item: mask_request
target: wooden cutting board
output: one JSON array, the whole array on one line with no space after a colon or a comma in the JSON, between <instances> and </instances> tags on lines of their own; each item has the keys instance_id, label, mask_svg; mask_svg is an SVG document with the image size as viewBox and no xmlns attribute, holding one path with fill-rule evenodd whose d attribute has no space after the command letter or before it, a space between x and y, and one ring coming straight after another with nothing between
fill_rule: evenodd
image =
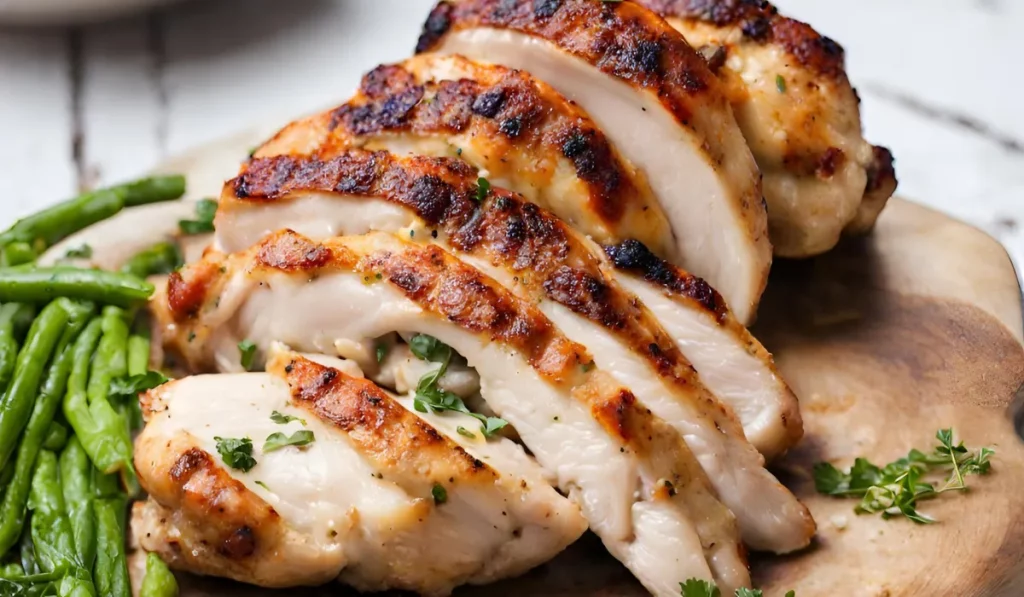
<instances>
[{"instance_id":1,"label":"wooden cutting board","mask_svg":"<svg viewBox=\"0 0 1024 597\"><path fill-rule=\"evenodd\" d=\"M1015 431L1019 402L1024 405L1024 333L1019 282L1007 254L997 242L980 231L920 205L895 199L884 213L873 237L846 241L832 253L809 261L775 263L755 333L776 356L780 369L801 400L806 430L804 442L774 468L782 480L811 508L820 528L812 548L790 557L752 556L754 578L770 597L795 589L799 597L838 596L890 597L922 595L1008 597L1024 595L1024 446ZM882 464L905 454L911 447L932 448L935 431L949 426L970 446L990 445L996 449L991 476L972 479L968 495L945 495L921 508L941 521L925 527L906 521L854 515L854 502L816 495L809 471L821 459L846 467L860 455ZM587 536L557 559L522 578L489 586L456 591L461 596L638 596L646 594L625 569L606 554L594 536ZM191 196L219 194L219 183L268 131L255 131L185 155L161 168L189 173ZM354 594L341 586L274 592L181 575L184 597Z\"/></svg>"}]
</instances>

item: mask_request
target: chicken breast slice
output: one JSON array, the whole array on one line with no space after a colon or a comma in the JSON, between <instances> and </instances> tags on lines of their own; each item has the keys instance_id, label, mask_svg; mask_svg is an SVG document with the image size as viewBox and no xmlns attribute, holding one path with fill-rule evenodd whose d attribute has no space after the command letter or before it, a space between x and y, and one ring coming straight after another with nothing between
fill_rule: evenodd
<instances>
[{"instance_id":1,"label":"chicken breast slice","mask_svg":"<svg viewBox=\"0 0 1024 597\"><path fill-rule=\"evenodd\" d=\"M781 15L770 2L738 2L734 0L638 0L642 4L663 15L693 46L701 49L724 84L738 122L763 174L763 187L768 206L770 237L777 256L806 258L832 249L843 231L860 232L869 230L896 186L890 155L888 172L876 159L876 150L862 136L859 101L845 71L843 48L806 24ZM867 191L870 186L887 189L888 194ZM873 175L877 182L868 184Z\"/></svg>"},{"instance_id":2,"label":"chicken breast slice","mask_svg":"<svg viewBox=\"0 0 1024 597\"><path fill-rule=\"evenodd\" d=\"M455 170L467 167L455 161L397 158L383 154L361 154L365 161L358 166L359 152L345 152L336 163L282 156L254 161L238 179L229 183L221 201L221 235L246 247L264 233L263 225L285 226L320 239L339 233L361 233L360 220L402 204L409 207L403 237L441 244L525 300L535 304L569 339L589 347L599 368L606 369L658 416L673 426L698 458L722 501L735 512L744 539L753 549L788 552L807 546L816 527L806 508L764 468L762 456L745 440L743 430L730 409L707 390L673 339L636 296L623 290L604 269L600 250L555 217L505 191L493 188L485 202L477 202L474 174L456 175ZM799 438L802 427L797 401L773 371L768 354L740 341L756 342L736 323L729 329L730 316L707 284L689 278L690 285L672 289L667 300L663 285L650 285L656 301L669 301L672 307L661 315L681 321L674 330L689 340L691 352L700 352L707 368L718 369L716 383L749 400L739 404L761 436L776 445L789 445ZM363 188L333 202L327 194L343 180L359 178ZM707 342L727 347L717 353L708 350ZM308 198L317 207L301 206ZM714 361L725 354L730 362ZM389 181L403 180L402 188ZM366 193L361 203L356 192ZM442 215L439 222L431 212Z\"/></svg>"},{"instance_id":3,"label":"chicken breast slice","mask_svg":"<svg viewBox=\"0 0 1024 597\"><path fill-rule=\"evenodd\" d=\"M547 83L585 110L621 153L644 172L672 226L682 266L707 280L724 295L737 317L746 324L754 318L772 258L758 168L736 122L724 90L703 59L660 17L632 2L598 2L587 0L505 2L501 0L441 1L428 16L417 51L463 55L472 59L523 69Z\"/></svg>"},{"instance_id":4,"label":"chicken breast slice","mask_svg":"<svg viewBox=\"0 0 1024 597\"><path fill-rule=\"evenodd\" d=\"M731 314L721 297L705 282L677 269L668 270L683 283L663 284L655 267L648 268L654 277L637 283L632 276L636 264L626 263L626 271L617 273L599 248L557 218L503 189L493 188L481 206L477 198L477 172L456 160L409 158L353 150L336 152L321 151L317 157L282 156L255 160L245 167L242 174L225 185L218 214L217 243L230 251L247 248L277 227L285 226L317 239L342 234L360 234L369 230L406 231L414 241L437 242L474 259L475 266L487 269L514 291L545 298L600 326L597 335L612 334L626 349L642 356L657 371L682 378L694 394L702 394L705 385L714 396L697 400L716 414L715 427L731 430L737 427L719 401L738 414L748 439L769 459L783 453L803 435L798 401L776 371L770 355ZM772 531L763 534L776 540L754 543L766 549L792 549L808 539L778 543L785 534ZM648 300L657 307L652 314L643 304ZM616 303L608 303L608 296L621 297ZM658 355L651 354L650 345L658 346ZM660 361L670 363L663 371ZM690 371L691 362L699 377Z\"/></svg>"},{"instance_id":5,"label":"chicken breast slice","mask_svg":"<svg viewBox=\"0 0 1024 597\"><path fill-rule=\"evenodd\" d=\"M255 152L255 157L337 151L345 147L392 151L397 154L459 157L481 169L492 185L518 190L531 201L544 206L601 243L637 238L665 258L675 258L675 243L668 222L644 177L618 154L600 130L580 108L528 73L495 65L475 63L461 57L426 54L414 57L400 64L381 66L367 74L357 95L343 106L290 124Z\"/></svg>"},{"instance_id":6,"label":"chicken breast slice","mask_svg":"<svg viewBox=\"0 0 1024 597\"><path fill-rule=\"evenodd\" d=\"M398 331L430 334L458 351L481 376L481 394L491 408L515 427L522 440L563 491L579 504L592 529L649 590L658 595L676 595L680 578L713 578L723 587L747 586L749 581L734 517L716 498L702 469L678 434L593 362L586 349L565 337L532 303L516 297L479 272L432 245L417 245L383 233L327 240L320 245L287 230L272 235L248 251L228 256L209 251L203 261L170 278L165 297L156 298L152 308L164 325L165 341L197 368L210 367L220 354L237 356L237 342L245 337L264 349L276 339L300 350L329 353L339 339L360 340Z\"/></svg>"},{"instance_id":7,"label":"chicken breast slice","mask_svg":"<svg viewBox=\"0 0 1024 597\"><path fill-rule=\"evenodd\" d=\"M272 587L319 584L337 578L364 591L399 589L443 596L462 583L480 584L518 575L551 558L582 535L587 526L577 506L549 487L538 467L511 441L472 442L436 422L440 416L413 412L411 406L364 379L347 374L348 367L320 363L295 353L278 353L264 373L209 375L186 378L152 390L144 400L148 423L136 443L135 463L150 500L135 507L132 526L144 549L158 552L175 568ZM251 438L254 465L247 472L228 466L218 453L217 438ZM267 451L262 444L272 433L312 432L314 439L308 446ZM270 417L275 411L293 419L282 426ZM475 419L456 414L466 426Z\"/></svg>"}]
</instances>

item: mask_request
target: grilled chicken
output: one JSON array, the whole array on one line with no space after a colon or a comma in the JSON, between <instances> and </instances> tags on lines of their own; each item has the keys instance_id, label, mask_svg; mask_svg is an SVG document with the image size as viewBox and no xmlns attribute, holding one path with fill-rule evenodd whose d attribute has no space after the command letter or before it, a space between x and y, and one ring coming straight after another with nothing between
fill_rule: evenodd
<instances>
[{"instance_id":1,"label":"grilled chicken","mask_svg":"<svg viewBox=\"0 0 1024 597\"><path fill-rule=\"evenodd\" d=\"M240 176L224 185L217 225L217 244L229 251L245 249L282 225L318 239L340 234L360 234L369 230L408 231L414 241L438 242L469 257L512 290L530 298L553 301L543 305L550 317L576 315L603 329L583 329L601 340L579 339L585 345L608 344L603 334L610 334L629 358L643 360L639 370L666 376L672 386L681 378L695 395L702 396L703 381L715 396L738 414L749 439L767 457L779 455L801 438L802 426L797 400L775 371L769 354L734 318L719 296L704 282L668 266L655 266L656 257L639 264L637 259L615 259L626 271L614 272L600 250L580 234L550 214L496 187L481 207L477 200L476 171L451 159L400 158L384 153L354 151L322 152L315 159L291 156L257 159L246 166ZM720 428L734 429L731 417L722 413L714 423ZM714 396L697 399L721 412ZM640 265L641 272L642 282L633 278ZM552 311L556 304L572 313ZM695 365L699 380L688 368ZM643 306L649 301L654 315Z\"/></svg>"},{"instance_id":2,"label":"grilled chicken","mask_svg":"<svg viewBox=\"0 0 1024 597\"><path fill-rule=\"evenodd\" d=\"M457 414L445 417L414 412L408 400L396 398L363 378L347 362L321 358L316 361L294 353L280 353L263 373L197 376L165 384L144 397L147 425L136 443L135 463L150 500L135 506L132 526L144 549L157 552L176 569L233 578L269 587L319 584L337 578L366 592L395 588L443 596L462 583L484 583L519 574L546 561L577 539L587 527L577 507L550 487L535 464L510 440L475 441L459 435L452 423L470 426L475 419ZM227 466L217 450L217 438L251 438L255 465L247 472ZM300 430L313 431L314 443L267 452L263 440L275 432L290 434ZM270 419L275 410L295 419L283 426Z\"/></svg>"},{"instance_id":3,"label":"grilled chicken","mask_svg":"<svg viewBox=\"0 0 1024 597\"><path fill-rule=\"evenodd\" d=\"M481 169L492 185L518 190L528 199L551 210L584 233L601 242L614 242L635 237L666 258L675 256L674 238L664 214L642 175L622 159L603 134L584 112L551 88L522 71L475 63L457 56L427 55L416 56L402 63L378 67L364 77L360 91L351 101L337 108L290 124L255 153L256 158L295 153L306 155L356 147L371 150L388 150L398 154L459 157Z\"/></svg>"},{"instance_id":4,"label":"grilled chicken","mask_svg":"<svg viewBox=\"0 0 1024 597\"><path fill-rule=\"evenodd\" d=\"M776 256L807 257L833 248L844 230L856 233L869 232L896 185L891 156L886 149L872 147L862 136L858 99L845 73L843 50L836 42L815 32L809 25L782 16L769 2L737 0L637 0L666 17L694 47L701 48L724 83L738 122L763 174L763 187L768 206L770 235Z\"/></svg>"},{"instance_id":5,"label":"grilled chicken","mask_svg":"<svg viewBox=\"0 0 1024 597\"><path fill-rule=\"evenodd\" d=\"M706 389L674 341L638 299L623 290L604 270L600 251L558 219L513 194L494 188L483 204L477 203L474 172L455 160L398 157L346 151L333 161L307 160L283 156L254 161L240 177L226 184L218 233L224 246L246 247L257 241L271 222L322 239L337 234L362 234L362 221L407 205L406 225L402 236L439 243L537 307L570 339L590 348L598 367L606 369L657 415L674 426L697 456L723 502L735 512L745 541L755 549L788 552L807 546L815 526L805 508L763 468L763 459L747 441L731 410ZM702 352L705 359L718 359L723 352L746 367L720 371L721 388L739 389L745 411L758 430L784 447L800 436L801 424L796 400L771 369L770 359L759 345L719 306L709 307L691 296L716 298L705 283L666 292L677 299L667 317L682 322L675 326L690 340L691 352ZM363 186L330 202L330 191L347 179L359 179ZM709 343L725 345L724 351L708 351ZM661 296L667 291L657 284L650 291ZM714 332L690 333L700 325ZM756 411L752 399L758 399L765 407ZM749 368L760 357L763 368ZM748 383L736 387L737 377ZM762 377L765 367L772 377ZM760 394L748 394L753 386Z\"/></svg>"},{"instance_id":6,"label":"grilled chicken","mask_svg":"<svg viewBox=\"0 0 1024 597\"><path fill-rule=\"evenodd\" d=\"M475 60L528 70L584 109L628 160L645 174L673 229L682 266L707 280L722 293L740 322L750 323L765 285L772 256L758 169L732 113L724 87L709 70L705 61L662 18L631 2L614 3L585 0L505 2L501 0L440 1L428 17L417 51L464 55Z\"/></svg>"},{"instance_id":7,"label":"grilled chicken","mask_svg":"<svg viewBox=\"0 0 1024 597\"><path fill-rule=\"evenodd\" d=\"M597 365L585 348L563 335L533 303L515 296L481 273L433 245L417 245L383 233L332 239L320 244L286 230L272 235L248 251L227 256L214 252L170 280L164 297L153 306L164 325L166 340L196 368L210 367L217 353L237 356L236 342L246 337L264 349L276 339L302 350L329 353L339 339L359 341L398 331L431 334L458 351L480 375L482 396L497 414L507 420L561 489L579 504L592 529L653 594L677 595L679 578L710 578L729 589L749 584L734 517L715 497L703 470L674 429L647 410L646 405Z\"/></svg>"}]
</instances>

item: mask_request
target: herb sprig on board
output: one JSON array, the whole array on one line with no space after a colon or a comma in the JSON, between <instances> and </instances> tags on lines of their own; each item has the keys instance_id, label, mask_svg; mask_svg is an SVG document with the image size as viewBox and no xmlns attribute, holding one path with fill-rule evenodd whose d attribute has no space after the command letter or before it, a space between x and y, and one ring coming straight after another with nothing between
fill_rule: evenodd
<instances>
[{"instance_id":1,"label":"herb sprig on board","mask_svg":"<svg viewBox=\"0 0 1024 597\"><path fill-rule=\"evenodd\" d=\"M680 584L681 597L722 597L721 590L713 583L708 581L692 578ZM735 597L763 597L763 592L758 589L739 588L734 592ZM790 591L786 592L785 597L795 597L795 591Z\"/></svg>"},{"instance_id":2,"label":"herb sprig on board","mask_svg":"<svg viewBox=\"0 0 1024 597\"><path fill-rule=\"evenodd\" d=\"M969 451L962 442L954 443L953 429L941 429L936 434L937 444L929 454L913 448L906 456L881 467L863 458L856 459L852 467L845 472L826 462L816 464L813 472L816 489L819 493L837 497L861 498L854 510L859 514L879 514L886 519L901 516L920 524L936 523L934 518L917 510L919 502L937 497L943 493L951 491L967 492L968 488L965 478L970 475L983 475L990 472L993 449L986 447ZM940 475L946 479L941 483L928 481Z\"/></svg>"}]
</instances>

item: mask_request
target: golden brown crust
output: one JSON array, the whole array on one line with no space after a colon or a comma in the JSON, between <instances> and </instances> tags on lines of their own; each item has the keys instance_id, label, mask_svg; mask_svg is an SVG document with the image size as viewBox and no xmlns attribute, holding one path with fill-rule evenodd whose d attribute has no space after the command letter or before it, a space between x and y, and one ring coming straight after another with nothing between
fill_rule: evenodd
<instances>
[{"instance_id":1,"label":"golden brown crust","mask_svg":"<svg viewBox=\"0 0 1024 597\"><path fill-rule=\"evenodd\" d=\"M382 253L364 259L361 268L367 272L379 271L389 281L420 306L439 315L471 332L488 335L491 340L513 347L541 374L553 381L562 382L573 377L577 366L593 361L585 348L568 340L532 305L515 297L474 268L467 266L435 245L426 245L402 255Z\"/></svg>"},{"instance_id":2,"label":"golden brown crust","mask_svg":"<svg viewBox=\"0 0 1024 597\"><path fill-rule=\"evenodd\" d=\"M893 189L890 191L886 191L890 196L894 192L897 185L897 181L894 166L894 157L889 149L881 146L873 146L873 159L868 171L868 181L866 190L868 194L875 193L888 189Z\"/></svg>"},{"instance_id":3,"label":"golden brown crust","mask_svg":"<svg viewBox=\"0 0 1024 597\"><path fill-rule=\"evenodd\" d=\"M144 457L150 450L142 449L136 454L135 463L143 489L164 507L175 512L175 519L202 523L193 525L190 535L191 542L202 546L206 557L215 558L231 569L246 568L271 554L283 531L280 516L274 509L219 467L209 453L184 441L168 440L164 448L167 452L175 454L173 463L168 470L161 469L162 463L146 461Z\"/></svg>"},{"instance_id":4,"label":"golden brown crust","mask_svg":"<svg viewBox=\"0 0 1024 597\"><path fill-rule=\"evenodd\" d=\"M278 272L306 274L310 279L334 271L360 272L366 284L389 283L424 310L453 323L471 333L508 346L523 355L539 374L554 383L564 384L575 381L581 364L593 362L586 348L566 339L534 305L515 296L475 269L463 263L436 246L412 244L384 235L394 241L385 248L375 248L371 237L338 238L316 243L287 229L268 236L249 251L228 256L209 254L200 263L184 268L184 285L196 278L189 273L192 268L215 271L220 278L215 285L202 280L205 288L222 286L229 275L242 271L255 275ZM173 330L168 330L165 340L171 347L186 354L202 348L202 338L192 342L205 327L201 321L179 317ZM205 293L203 309L216 309L218 293Z\"/></svg>"},{"instance_id":5,"label":"golden brown crust","mask_svg":"<svg viewBox=\"0 0 1024 597\"><path fill-rule=\"evenodd\" d=\"M894 164L894 157L888 148L873 145L872 151L873 158L867 169L868 180L865 194L855 219L845 228L844 233L851 235L861 235L869 233L873 229L878 218L888 201L894 194L898 185Z\"/></svg>"},{"instance_id":6,"label":"golden brown crust","mask_svg":"<svg viewBox=\"0 0 1024 597\"><path fill-rule=\"evenodd\" d=\"M232 210L232 203L245 202L277 201L297 191L315 190L358 196L381 196L412 209L431 225L450 220L460 220L473 210L476 193L476 170L460 160L416 156L399 159L386 152L369 152L353 150L334 155L309 157L281 156L253 159L238 177L226 183L221 211Z\"/></svg>"},{"instance_id":7,"label":"golden brown crust","mask_svg":"<svg viewBox=\"0 0 1024 597\"><path fill-rule=\"evenodd\" d=\"M728 310L721 296L705 282L682 269L659 258L635 240L616 245L603 247L613 266L624 272L637 276L663 289L666 295L674 301L688 305L679 308L692 308L697 304L721 326L730 330L731 335L744 341L747 352L765 364L777 378L782 379L775 367L773 357ZM788 438L783 443L785 447L795 445L803 435L802 415L797 400L787 401L787 409L779 414Z\"/></svg>"},{"instance_id":8,"label":"golden brown crust","mask_svg":"<svg viewBox=\"0 0 1024 597\"><path fill-rule=\"evenodd\" d=\"M331 193L341 179L358 178L364 182L358 189L344 194L386 199L409 208L431 225L445 229L452 248L498 263L517 273L517 283L533 296L555 301L605 329L651 365L658 374L686 394L696 393L699 399L713 406L720 425L738 429L734 415L704 388L688 360L649 310L602 272L600 258L560 219L510 192L494 188L482 203L477 203L475 176L464 171L457 161L438 158L398 158L389 154L349 151L330 159L283 156L253 161L235 182L226 187L243 188L249 201L288 200L289 193L308 192ZM671 287L670 291L694 302L694 308L710 310L719 321L728 313L724 302L706 282L686 273L685 282ZM232 209L240 199L226 194L221 203L227 209ZM416 278L418 269L429 271L415 264L405 275ZM682 270L672 267L669 271L676 277ZM327 174L316 176L317 166ZM374 171L376 178L364 173Z\"/></svg>"},{"instance_id":9,"label":"golden brown crust","mask_svg":"<svg viewBox=\"0 0 1024 597\"><path fill-rule=\"evenodd\" d=\"M468 28L489 27L512 30L547 40L609 74L634 86L651 90L684 127L694 112L693 99L718 92L716 79L701 56L695 52L677 32L654 14L631 2L601 2L590 0L531 0L511 3L500 0L461 0L457 2L442 0L433 9L424 26L416 52L425 52L437 47L448 33Z\"/></svg>"},{"instance_id":10,"label":"golden brown crust","mask_svg":"<svg viewBox=\"0 0 1024 597\"><path fill-rule=\"evenodd\" d=\"M295 354L287 354L269 364L267 371L285 380L290 389L293 404L330 425L343 430L356 449L390 480L404 486L400 479L416 478L423 490L421 497L429 498L433 484L440 484L450 491L455 483L490 485L500 482L500 475L488 465L472 456L456 443L441 435L432 427L405 409L383 390L368 380L349 376L335 369L321 365ZM391 478L391 473L401 476Z\"/></svg>"},{"instance_id":11,"label":"golden brown crust","mask_svg":"<svg viewBox=\"0 0 1024 597\"><path fill-rule=\"evenodd\" d=\"M802 65L824 76L846 80L844 50L837 42L820 34L807 24L781 15L776 7L765 0L635 0L639 3L664 16L706 23L721 27L738 27L745 39L757 43L776 43Z\"/></svg>"},{"instance_id":12,"label":"golden brown crust","mask_svg":"<svg viewBox=\"0 0 1024 597\"><path fill-rule=\"evenodd\" d=\"M171 312L177 320L195 316L201 307L204 299L210 290L210 286L215 279L217 271L215 266L209 262L201 262L203 266L190 269L190 280L186 282L179 271L172 272L168 277L167 288L168 305Z\"/></svg>"},{"instance_id":13,"label":"golden brown crust","mask_svg":"<svg viewBox=\"0 0 1024 597\"><path fill-rule=\"evenodd\" d=\"M728 315L728 309L722 297L705 281L659 258L638 241L628 241L615 245L605 246L604 250L613 265L618 269L636 274L648 281L661 287L674 296L697 303L707 312L713 314L716 320L723 322Z\"/></svg>"},{"instance_id":14,"label":"golden brown crust","mask_svg":"<svg viewBox=\"0 0 1024 597\"><path fill-rule=\"evenodd\" d=\"M634 186L631 174L615 152L606 137L587 115L547 85L535 79L525 72L494 65L473 65L473 78L423 82L405 65L380 66L365 76L359 93L349 102L331 112L328 125L331 131L323 146L328 152L356 145L370 135L406 133L423 136L464 134L541 156L555 154L570 161L578 178L587 186L587 204L609 230L617 230L628 204L641 209L640 191Z\"/></svg>"}]
</instances>

